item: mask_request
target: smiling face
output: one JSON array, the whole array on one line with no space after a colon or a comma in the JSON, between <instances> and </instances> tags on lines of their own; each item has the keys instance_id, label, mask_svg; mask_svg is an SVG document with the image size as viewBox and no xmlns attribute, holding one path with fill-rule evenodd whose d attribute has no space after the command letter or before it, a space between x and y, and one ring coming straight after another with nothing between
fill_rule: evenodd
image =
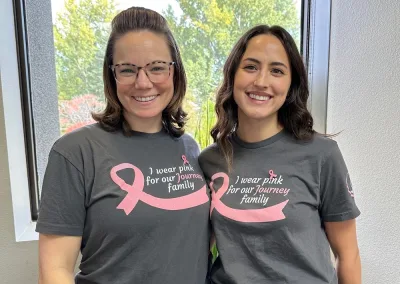
<instances>
[{"instance_id":1,"label":"smiling face","mask_svg":"<svg viewBox=\"0 0 400 284\"><path fill-rule=\"evenodd\" d=\"M138 73L136 79L132 84L126 85L116 82L117 92L117 96L123 107L124 118L132 125L132 121L135 124L145 123L150 121L159 123L161 126L162 116L162 112L170 102L173 96L174 92L173 75L174 77L174 67L170 66L170 76L164 81L160 83L152 83L142 68ZM171 62L172 58L165 37L149 31L140 31L136 32L129 32L117 40L114 47L113 62L114 65L127 63L139 66L143 66L155 61Z\"/></svg>"},{"instance_id":2,"label":"smiling face","mask_svg":"<svg viewBox=\"0 0 400 284\"><path fill-rule=\"evenodd\" d=\"M284 103L288 93L291 83L291 73L289 59L285 50L279 39L272 35L258 35L250 40L240 62L234 78L234 85L233 96L235 101L238 106L238 115L239 125L253 121L271 123L278 125L278 111Z\"/></svg>"}]
</instances>

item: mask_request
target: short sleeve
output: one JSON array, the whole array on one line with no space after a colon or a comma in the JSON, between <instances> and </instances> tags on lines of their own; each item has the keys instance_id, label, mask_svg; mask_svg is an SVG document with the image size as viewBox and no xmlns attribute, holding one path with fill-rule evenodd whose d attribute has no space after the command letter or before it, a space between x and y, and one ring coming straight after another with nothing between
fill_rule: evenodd
<instances>
[{"instance_id":1,"label":"short sleeve","mask_svg":"<svg viewBox=\"0 0 400 284\"><path fill-rule=\"evenodd\" d=\"M36 232L47 234L75 236L82 236L86 214L85 201L84 178L82 173L66 158L58 152L53 149L50 153L48 163L44 177L40 201L39 216L36 228Z\"/></svg>"},{"instance_id":2,"label":"short sleeve","mask_svg":"<svg viewBox=\"0 0 400 284\"><path fill-rule=\"evenodd\" d=\"M336 142L333 148L322 164L320 179L320 189L321 193L320 206L319 210L320 210L321 217L324 222L329 222L344 221L353 219L360 215L360 212L356 205L354 198L354 194L349 174L342 155Z\"/></svg>"}]
</instances>

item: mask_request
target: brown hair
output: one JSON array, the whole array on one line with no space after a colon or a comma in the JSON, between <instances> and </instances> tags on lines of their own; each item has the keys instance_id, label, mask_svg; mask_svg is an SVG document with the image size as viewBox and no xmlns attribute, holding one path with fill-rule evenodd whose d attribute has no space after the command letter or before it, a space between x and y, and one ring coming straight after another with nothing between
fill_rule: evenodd
<instances>
[{"instance_id":1,"label":"brown hair","mask_svg":"<svg viewBox=\"0 0 400 284\"><path fill-rule=\"evenodd\" d=\"M234 46L223 68L223 81L221 86L217 92L215 109L217 116L217 124L211 129L211 134L214 140L218 145L227 162L229 171L232 167L233 149L230 140L232 133L236 130L238 122L238 107L233 97L234 77L244 53L250 40L259 35L272 35L278 38L284 47L289 59L292 76L292 80L285 103L278 111L278 122L283 125L284 129L290 133L298 140L308 140L312 138L315 132L313 129L313 119L307 108L307 102L309 95L307 75L305 67L296 45L292 37L286 30L279 26L274 26L260 25L254 27L245 33Z\"/></svg>"},{"instance_id":2,"label":"brown hair","mask_svg":"<svg viewBox=\"0 0 400 284\"><path fill-rule=\"evenodd\" d=\"M170 30L164 17L152 10L140 7L132 7L121 12L112 20L111 27L111 33L107 44L103 67L103 76L106 105L105 109L100 113L92 114L93 118L107 131L116 131L122 129L125 135L130 135L131 129L129 125L122 114L123 107L117 96L116 83L113 73L110 67L113 63L114 46L116 41L128 32L145 30L165 36L172 58L175 63L172 68L175 68L173 81L174 87L174 95L171 101L163 111L162 116L162 121L163 127L171 136L178 137L184 133L184 127L187 115L182 108L182 104L186 90L186 76L178 46Z\"/></svg>"}]
</instances>

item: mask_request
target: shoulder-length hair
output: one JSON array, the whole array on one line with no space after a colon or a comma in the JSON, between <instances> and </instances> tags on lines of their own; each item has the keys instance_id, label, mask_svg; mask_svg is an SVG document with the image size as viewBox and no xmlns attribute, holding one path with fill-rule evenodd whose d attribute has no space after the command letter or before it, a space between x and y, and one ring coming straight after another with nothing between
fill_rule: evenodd
<instances>
[{"instance_id":1,"label":"shoulder-length hair","mask_svg":"<svg viewBox=\"0 0 400 284\"><path fill-rule=\"evenodd\" d=\"M230 139L238 124L238 107L233 97L234 77L243 56L250 40L259 35L272 35L279 39L284 47L289 59L290 66L292 77L291 83L285 103L278 111L278 122L283 125L284 129L290 133L298 140L310 140L315 132L313 129L313 119L307 108L307 102L309 95L308 83L306 70L301 56L293 39L289 33L283 28L279 26L258 25L246 32L236 43L227 59L223 69L223 81L221 87L217 90L215 111L217 115L217 120L216 125L212 128L211 133L214 140L218 145L228 165L229 171L232 167L233 151Z\"/></svg>"},{"instance_id":2,"label":"shoulder-length hair","mask_svg":"<svg viewBox=\"0 0 400 284\"><path fill-rule=\"evenodd\" d=\"M111 33L109 37L104 58L103 71L104 90L106 102L106 108L100 113L92 114L94 120L98 121L102 128L108 131L116 131L122 129L124 134L129 136L131 132L131 128L123 115L123 107L117 96L116 82L112 71L110 67L113 63L113 57L115 42L127 33L144 30L165 36L172 58L175 63L172 68L175 68L173 80L174 88L174 96L166 108L162 111L162 124L164 129L173 137L179 137L184 133L184 129L187 114L182 110L182 103L185 95L187 82L186 76L178 46L170 30L164 17L152 10L140 7L132 7L121 12L112 20L111 27Z\"/></svg>"}]
</instances>

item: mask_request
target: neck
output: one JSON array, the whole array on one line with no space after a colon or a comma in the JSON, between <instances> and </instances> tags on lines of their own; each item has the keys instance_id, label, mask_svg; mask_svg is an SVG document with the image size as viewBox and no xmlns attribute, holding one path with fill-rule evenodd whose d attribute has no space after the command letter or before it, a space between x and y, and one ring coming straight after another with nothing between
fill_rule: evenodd
<instances>
[{"instance_id":1,"label":"neck","mask_svg":"<svg viewBox=\"0 0 400 284\"><path fill-rule=\"evenodd\" d=\"M134 131L146 133L156 133L162 130L162 121L161 114L158 116L150 118L140 118L124 113L124 117L130 126L130 128Z\"/></svg>"},{"instance_id":2,"label":"neck","mask_svg":"<svg viewBox=\"0 0 400 284\"><path fill-rule=\"evenodd\" d=\"M239 123L238 124L237 134L239 138L245 142L249 143L253 143L262 141L271 137L283 130L283 126L279 124L277 116L268 118L261 120L259 119L243 118L239 113L238 118Z\"/></svg>"}]
</instances>

